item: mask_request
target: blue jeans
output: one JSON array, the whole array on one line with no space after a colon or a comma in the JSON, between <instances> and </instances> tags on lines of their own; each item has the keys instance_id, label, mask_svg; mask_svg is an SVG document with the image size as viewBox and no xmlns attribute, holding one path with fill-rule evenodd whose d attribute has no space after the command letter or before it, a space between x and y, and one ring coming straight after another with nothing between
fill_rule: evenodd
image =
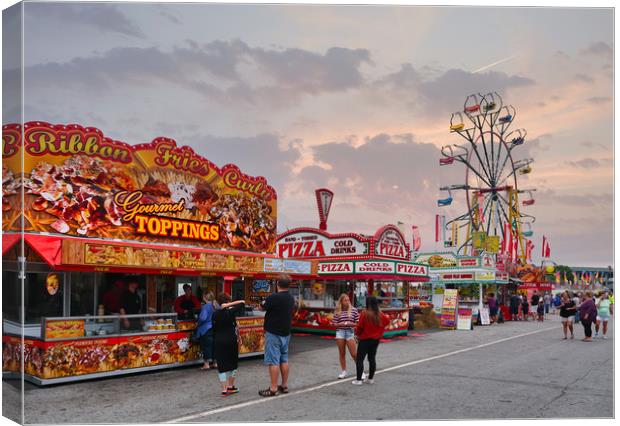
<instances>
[{"instance_id":1,"label":"blue jeans","mask_svg":"<svg viewBox=\"0 0 620 426\"><path fill-rule=\"evenodd\" d=\"M200 336L199 341L204 362L212 362L214 359L214 337L213 330L211 327L204 335Z\"/></svg>"},{"instance_id":2,"label":"blue jeans","mask_svg":"<svg viewBox=\"0 0 620 426\"><path fill-rule=\"evenodd\" d=\"M286 336L281 336L273 334L269 332L265 332L265 344L264 365L279 365L288 362L288 350L290 339L290 335Z\"/></svg>"}]
</instances>

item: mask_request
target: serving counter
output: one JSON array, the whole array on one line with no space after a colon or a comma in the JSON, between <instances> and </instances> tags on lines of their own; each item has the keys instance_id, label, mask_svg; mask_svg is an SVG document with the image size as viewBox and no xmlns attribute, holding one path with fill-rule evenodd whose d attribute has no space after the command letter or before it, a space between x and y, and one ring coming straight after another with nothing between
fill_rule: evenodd
<instances>
[{"instance_id":1,"label":"serving counter","mask_svg":"<svg viewBox=\"0 0 620 426\"><path fill-rule=\"evenodd\" d=\"M294 331L303 332L308 332L324 334L336 334L336 329L332 324L334 308L323 308L303 307L296 310L293 316L293 320L292 327ZM409 308L385 308L380 311L389 317L390 321L384 332L384 337L403 334L407 334L409 315Z\"/></svg>"},{"instance_id":2,"label":"serving counter","mask_svg":"<svg viewBox=\"0 0 620 426\"><path fill-rule=\"evenodd\" d=\"M176 314L129 315L122 317L118 315L98 316L42 318L39 335L33 334L24 338L24 378L36 384L43 385L111 376L202 363L199 344L192 341L191 336L195 328L195 321L179 321ZM264 354L264 334L263 330L264 316L244 316L237 319L242 342L239 351L240 358ZM5 323L3 335L3 374L19 376L21 360L21 337L6 331L12 327ZM128 319L133 329L124 329L124 319Z\"/></svg>"}]
</instances>

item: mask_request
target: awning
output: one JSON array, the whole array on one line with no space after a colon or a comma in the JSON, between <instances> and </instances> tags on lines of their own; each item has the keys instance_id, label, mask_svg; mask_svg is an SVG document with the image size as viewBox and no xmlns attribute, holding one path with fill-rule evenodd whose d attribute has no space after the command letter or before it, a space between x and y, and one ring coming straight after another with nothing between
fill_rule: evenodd
<instances>
[{"instance_id":1,"label":"awning","mask_svg":"<svg viewBox=\"0 0 620 426\"><path fill-rule=\"evenodd\" d=\"M4 256L8 251L10 249L19 241L22 235L23 234L7 234L3 233L2 236L2 255Z\"/></svg>"},{"instance_id":2,"label":"awning","mask_svg":"<svg viewBox=\"0 0 620 426\"><path fill-rule=\"evenodd\" d=\"M3 234L2 243L3 256L11 247L14 247L23 237L27 246L31 249L46 263L50 266L53 267L60 265L61 261L61 239L57 237L44 235L22 234Z\"/></svg>"},{"instance_id":3,"label":"awning","mask_svg":"<svg viewBox=\"0 0 620 426\"><path fill-rule=\"evenodd\" d=\"M61 239L53 236L38 235L24 234L26 244L34 250L37 254L40 257L49 265L53 267L61 264Z\"/></svg>"}]
</instances>

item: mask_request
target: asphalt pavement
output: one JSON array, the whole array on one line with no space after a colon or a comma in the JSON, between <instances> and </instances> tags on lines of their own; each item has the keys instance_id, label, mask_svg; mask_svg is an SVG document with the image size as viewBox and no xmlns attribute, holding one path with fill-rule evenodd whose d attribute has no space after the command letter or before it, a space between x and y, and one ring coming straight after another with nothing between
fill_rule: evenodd
<instances>
[{"instance_id":1,"label":"asphalt pavement","mask_svg":"<svg viewBox=\"0 0 620 426\"><path fill-rule=\"evenodd\" d=\"M219 394L219 385L214 371L201 371L192 367L48 387L25 385L25 423L89 423L220 422L377 420L552 418L590 417L595 418L613 418L613 326L607 340L598 339L591 343L582 342L582 326L577 326L575 340L563 340L558 316L550 316L546 322L509 322L493 326L477 327L472 331L411 332L411 336L381 344L378 353L378 372L372 385L352 386L351 377L338 381L339 365L334 341L313 336L293 336L291 344L291 364L290 394L261 399L256 392L268 385L267 371L260 358L240 361L237 384L241 393L223 398ZM5 380L3 384L3 415L18 415L19 381ZM353 363L349 360L348 371L353 372Z\"/></svg>"}]
</instances>

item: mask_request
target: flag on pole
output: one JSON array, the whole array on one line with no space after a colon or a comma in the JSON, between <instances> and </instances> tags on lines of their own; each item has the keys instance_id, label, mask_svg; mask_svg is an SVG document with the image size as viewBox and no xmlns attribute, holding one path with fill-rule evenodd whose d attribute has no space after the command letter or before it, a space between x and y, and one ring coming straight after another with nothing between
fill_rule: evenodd
<instances>
[{"instance_id":1,"label":"flag on pole","mask_svg":"<svg viewBox=\"0 0 620 426\"><path fill-rule=\"evenodd\" d=\"M507 249L507 253L509 254L509 258L510 260L514 260L513 253L514 249L513 236L512 232L510 232L509 239L509 243Z\"/></svg>"},{"instance_id":2,"label":"flag on pole","mask_svg":"<svg viewBox=\"0 0 620 426\"><path fill-rule=\"evenodd\" d=\"M541 256L544 258L549 258L550 256L550 248L549 241L547 237L543 235L542 251Z\"/></svg>"},{"instance_id":3,"label":"flag on pole","mask_svg":"<svg viewBox=\"0 0 620 426\"><path fill-rule=\"evenodd\" d=\"M419 251L421 247L421 238L418 226L413 225L412 227L413 239L413 250L415 251Z\"/></svg>"}]
</instances>

